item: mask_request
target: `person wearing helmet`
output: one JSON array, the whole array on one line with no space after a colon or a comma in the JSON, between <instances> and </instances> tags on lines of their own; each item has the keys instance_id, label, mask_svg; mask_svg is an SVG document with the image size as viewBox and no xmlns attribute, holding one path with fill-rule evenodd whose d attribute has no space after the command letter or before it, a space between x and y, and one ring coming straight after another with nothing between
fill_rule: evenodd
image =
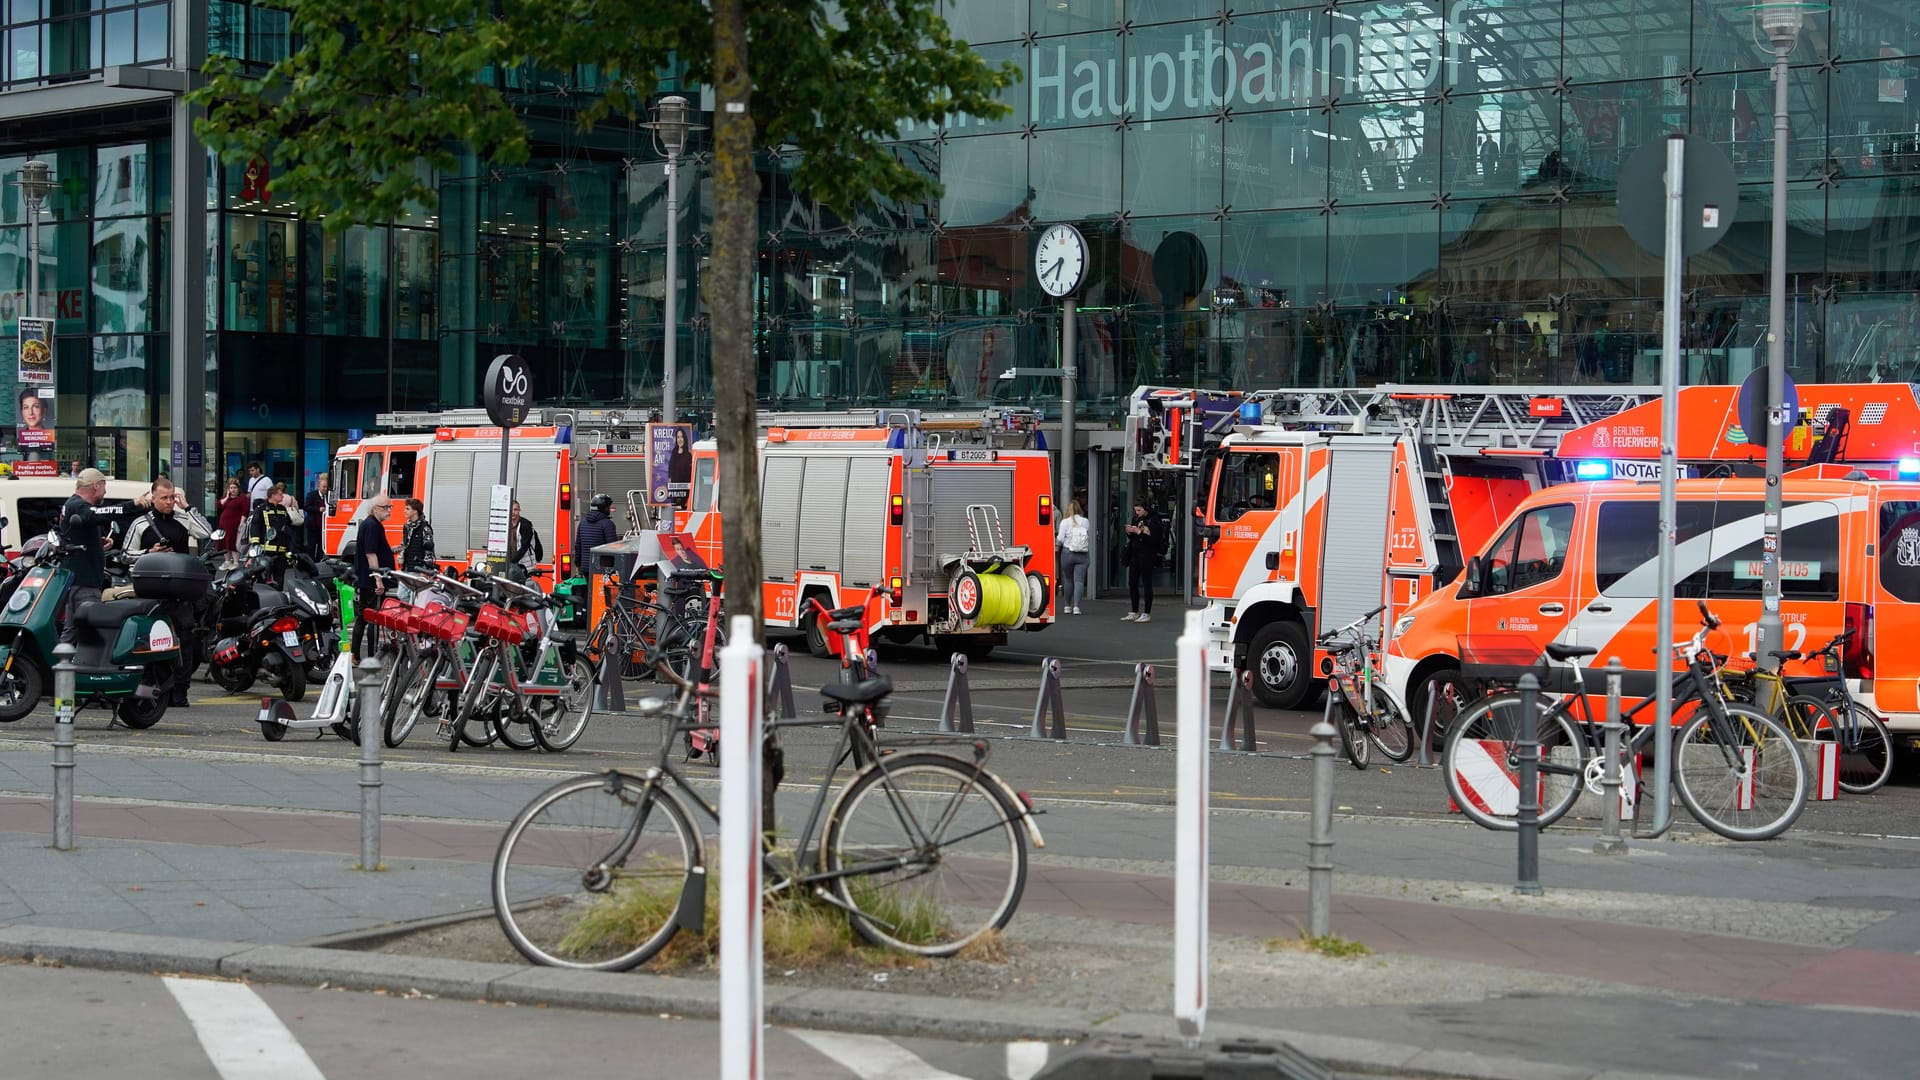
<instances>
[{"instance_id":1,"label":"person wearing helmet","mask_svg":"<svg viewBox=\"0 0 1920 1080\"><path fill-rule=\"evenodd\" d=\"M593 496L588 509L576 524L574 539L574 565L578 573L586 574L594 568L592 548L614 542L620 538L619 529L611 517L612 497L604 492Z\"/></svg>"}]
</instances>

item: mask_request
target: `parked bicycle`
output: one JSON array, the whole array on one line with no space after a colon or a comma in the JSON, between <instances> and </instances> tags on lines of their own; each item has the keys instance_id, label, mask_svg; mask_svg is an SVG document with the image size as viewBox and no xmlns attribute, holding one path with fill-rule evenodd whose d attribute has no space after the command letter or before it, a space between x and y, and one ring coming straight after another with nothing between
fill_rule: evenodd
<instances>
[{"instance_id":1,"label":"parked bicycle","mask_svg":"<svg viewBox=\"0 0 1920 1080\"><path fill-rule=\"evenodd\" d=\"M838 719L768 721L767 753L777 763L781 728L837 725L839 734L804 824L788 847L765 852L764 894L770 898L808 893L845 912L855 929L870 942L925 956L949 956L1010 921L1024 888L1028 845L1044 846L1030 799L987 770L988 743L972 742L970 757L906 748L946 744L936 736L892 741L884 754L875 741L892 683L883 677L849 685L828 684L821 694L844 709ZM717 824L718 813L675 766L673 748L678 737L699 724L694 702L712 695L658 662L657 676L680 691L673 705L651 698L640 709L670 717L656 762L641 776L615 770L566 780L536 797L507 827L491 871L495 913L507 937L524 956L542 964L579 969L626 970L657 954L681 929L702 932L708 882L706 841L694 822L695 811ZM777 820L770 809L766 827L774 832Z\"/></svg>"},{"instance_id":2,"label":"parked bicycle","mask_svg":"<svg viewBox=\"0 0 1920 1080\"><path fill-rule=\"evenodd\" d=\"M1890 733L1880 718L1853 700L1847 679L1842 675L1842 650L1856 631L1848 630L1834 637L1818 651L1769 650L1769 655L1784 662L1821 659L1825 674L1809 676L1784 676L1780 671L1761 671L1756 663L1754 671L1722 671L1723 688L1735 699L1780 719L1797 740L1836 743L1839 788L1851 794L1869 793L1883 786L1891 776L1894 758Z\"/></svg>"},{"instance_id":3,"label":"parked bicycle","mask_svg":"<svg viewBox=\"0 0 1920 1080\"><path fill-rule=\"evenodd\" d=\"M1355 769L1367 769L1373 747L1392 762L1404 762L1413 754L1413 731L1406 707L1378 677L1377 656L1381 641L1370 625L1386 608L1384 604L1351 623L1321 635L1317 643L1329 654L1321 672L1328 680L1328 713L1336 728L1344 754Z\"/></svg>"},{"instance_id":4,"label":"parked bicycle","mask_svg":"<svg viewBox=\"0 0 1920 1080\"><path fill-rule=\"evenodd\" d=\"M492 737L515 749L565 750L580 737L591 714L593 674L584 657L579 655L572 637L557 631L548 610L552 601L536 587L502 577L470 574L494 595L480 605L471 622L478 643L446 735L450 750L457 750L461 742L492 741L469 732L471 725L483 725Z\"/></svg>"},{"instance_id":5,"label":"parked bicycle","mask_svg":"<svg viewBox=\"0 0 1920 1080\"><path fill-rule=\"evenodd\" d=\"M1645 722L1634 730L1623 751L1622 768L1627 770L1656 736L1673 740L1672 781L1682 803L1702 825L1732 840L1764 840L1778 835L1790 827L1804 809L1810 780L1806 763L1786 726L1772 716L1725 698L1718 685L1719 659L1707 648L1706 639L1721 623L1701 602L1701 629L1688 641L1672 645L1680 669L1673 680L1673 715L1686 718L1674 733ZM1545 689L1536 699L1540 786L1539 825L1548 826L1570 811L1582 786L1598 792L1604 760L1603 711L1589 696L1578 659L1596 654L1592 647L1550 643L1542 658ZM1511 830L1517 828L1517 746L1521 725L1521 697L1507 684L1465 707L1448 733L1441 765L1449 796L1468 818L1489 829ZM1655 703L1650 696L1622 715L1628 723Z\"/></svg>"}]
</instances>

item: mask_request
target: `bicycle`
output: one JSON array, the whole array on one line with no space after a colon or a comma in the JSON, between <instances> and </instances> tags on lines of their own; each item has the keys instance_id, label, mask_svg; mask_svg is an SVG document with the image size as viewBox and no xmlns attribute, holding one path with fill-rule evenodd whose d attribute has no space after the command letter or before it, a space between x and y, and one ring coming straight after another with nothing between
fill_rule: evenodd
<instances>
[{"instance_id":1,"label":"bicycle","mask_svg":"<svg viewBox=\"0 0 1920 1080\"><path fill-rule=\"evenodd\" d=\"M1355 769L1366 769L1373 747L1394 763L1409 760L1413 749L1413 732L1406 708L1378 678L1376 658L1380 642L1365 626L1387 608L1383 604L1348 625L1319 635L1318 644L1330 654L1321 671L1328 679L1328 713L1338 733L1343 753Z\"/></svg>"},{"instance_id":2,"label":"bicycle","mask_svg":"<svg viewBox=\"0 0 1920 1080\"><path fill-rule=\"evenodd\" d=\"M881 597L877 591L871 594L867 603L830 609L815 594L808 599L830 651L839 654L841 664L839 681L843 683L857 683L878 675L877 667L871 658L871 645L868 626L868 606Z\"/></svg>"},{"instance_id":3,"label":"bicycle","mask_svg":"<svg viewBox=\"0 0 1920 1080\"><path fill-rule=\"evenodd\" d=\"M781 728L836 725L840 732L803 827L790 849L764 851L766 898L806 891L846 913L856 931L869 942L929 957L949 956L1010 921L1024 889L1028 842L1043 847L1031 800L985 769L989 744L974 741L970 759L932 750L900 754L900 747L942 745L938 736L900 742L882 753L875 740L892 682L884 677L850 685L828 684L821 693L844 708L839 718L768 721L768 758L777 771ZM708 879L706 843L693 824L695 810L717 825L719 811L699 794L672 761L675 738L698 724L692 703L714 696L656 661L656 673L680 692L672 707L658 697L642 703L642 711L670 714L657 760L641 775L614 770L563 781L536 797L507 827L491 871L495 914L509 940L529 960L557 967L614 971L630 969L660 952L680 929L702 932ZM641 934L604 933L610 920ZM849 762L853 769L843 784L836 783ZM767 829L775 827L769 798Z\"/></svg>"},{"instance_id":4,"label":"bicycle","mask_svg":"<svg viewBox=\"0 0 1920 1080\"><path fill-rule=\"evenodd\" d=\"M585 651L596 670L597 679L609 674L611 662L617 657L619 662L618 678L635 680L652 675L652 670L643 659L654 643L653 625L663 608L628 593L617 575L609 574L603 586L605 608L589 634Z\"/></svg>"},{"instance_id":5,"label":"bicycle","mask_svg":"<svg viewBox=\"0 0 1920 1080\"><path fill-rule=\"evenodd\" d=\"M1706 637L1721 625L1701 602L1702 627L1690 641L1671 645L1682 665L1673 682L1674 715L1693 705L1694 711L1672 736L1648 722L1634 730L1623 752L1624 769L1660 734L1673 739L1672 781L1685 807L1703 826L1732 840L1761 840L1777 836L1792 825L1806 805L1809 781L1807 764L1787 728L1771 716L1724 698L1717 684L1718 659L1706 648ZM1540 786L1539 825L1548 826L1567 813L1584 785L1598 792L1604 754L1602 725L1588 692L1578 660L1598 652L1591 647L1549 643L1542 657L1548 688L1536 699ZM1466 817L1489 829L1517 829L1516 744L1520 728L1521 696L1504 685L1466 707L1448 732L1441 762L1448 794ZM1626 723L1655 703L1650 696L1622 715Z\"/></svg>"},{"instance_id":6,"label":"bicycle","mask_svg":"<svg viewBox=\"0 0 1920 1080\"><path fill-rule=\"evenodd\" d=\"M505 603L483 602L471 623L480 640L451 722L449 750L457 750L461 741L471 742L466 726L481 719L498 740L515 749L565 750L581 736L591 713L593 678L585 659L578 655L572 637L554 632L553 620L545 616L551 600L537 588L504 577L476 575L493 587ZM524 737L515 726L523 724L528 728ZM531 643L531 656L520 647Z\"/></svg>"},{"instance_id":7,"label":"bicycle","mask_svg":"<svg viewBox=\"0 0 1920 1080\"><path fill-rule=\"evenodd\" d=\"M1796 739L1806 742L1835 742L1838 755L1838 786L1844 791L1855 794L1869 793L1883 786L1893 773L1892 739L1882 719L1852 700L1848 680L1843 677L1841 651L1855 631L1847 629L1816 651L1770 650L1768 654L1784 662L1821 658L1825 674L1812 676L1786 676L1778 671L1755 670L1723 673L1723 688L1735 698L1781 720Z\"/></svg>"}]
</instances>

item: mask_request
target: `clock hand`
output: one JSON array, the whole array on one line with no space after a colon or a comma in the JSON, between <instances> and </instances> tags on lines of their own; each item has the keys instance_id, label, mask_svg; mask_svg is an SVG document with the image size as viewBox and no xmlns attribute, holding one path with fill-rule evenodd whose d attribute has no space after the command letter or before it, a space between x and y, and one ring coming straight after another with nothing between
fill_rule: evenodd
<instances>
[{"instance_id":1,"label":"clock hand","mask_svg":"<svg viewBox=\"0 0 1920 1080\"><path fill-rule=\"evenodd\" d=\"M1064 267L1065 259L1062 255L1055 263L1053 267L1046 276L1051 277L1055 282L1059 280Z\"/></svg>"}]
</instances>

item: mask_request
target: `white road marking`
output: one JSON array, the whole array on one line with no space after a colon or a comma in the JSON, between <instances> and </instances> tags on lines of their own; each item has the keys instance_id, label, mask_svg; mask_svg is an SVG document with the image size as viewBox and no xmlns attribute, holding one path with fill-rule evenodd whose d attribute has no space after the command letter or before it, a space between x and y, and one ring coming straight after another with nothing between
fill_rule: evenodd
<instances>
[{"instance_id":1,"label":"white road marking","mask_svg":"<svg viewBox=\"0 0 1920 1080\"><path fill-rule=\"evenodd\" d=\"M962 1077L935 1068L896 1043L880 1037L793 1029L792 1034L821 1054L850 1070L862 1080L967 1080Z\"/></svg>"},{"instance_id":2,"label":"white road marking","mask_svg":"<svg viewBox=\"0 0 1920 1080\"><path fill-rule=\"evenodd\" d=\"M222 1080L325 1080L323 1075L277 1015L250 987L239 983L166 977L162 980L186 1015L209 1058Z\"/></svg>"},{"instance_id":3,"label":"white road marking","mask_svg":"<svg viewBox=\"0 0 1920 1080\"><path fill-rule=\"evenodd\" d=\"M1047 1064L1050 1054L1050 1045L1042 1042L1011 1042L1006 1045L1006 1080L1030 1080Z\"/></svg>"}]
</instances>

